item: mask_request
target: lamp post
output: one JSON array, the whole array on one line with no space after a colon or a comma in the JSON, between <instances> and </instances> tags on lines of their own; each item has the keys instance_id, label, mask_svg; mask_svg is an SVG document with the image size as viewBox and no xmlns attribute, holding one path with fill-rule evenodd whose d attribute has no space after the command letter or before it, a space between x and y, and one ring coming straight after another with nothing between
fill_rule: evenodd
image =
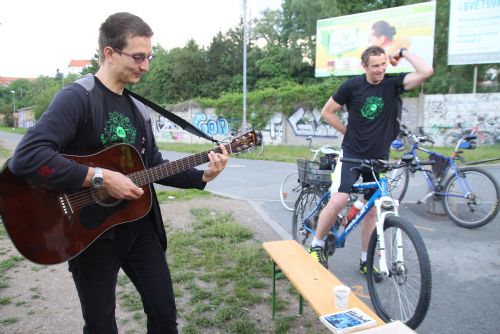
<instances>
[{"instance_id":1,"label":"lamp post","mask_svg":"<svg viewBox=\"0 0 500 334\"><path fill-rule=\"evenodd\" d=\"M57 67L56 74L56 79L61 80L61 89L65 88L64 87L64 74L58 70L60 69L58 68Z\"/></svg>"},{"instance_id":2,"label":"lamp post","mask_svg":"<svg viewBox=\"0 0 500 334\"><path fill-rule=\"evenodd\" d=\"M13 129L16 127L15 120L16 102L16 92L13 90L11 90L11 94L13 94L13 108L12 119L12 123Z\"/></svg>"},{"instance_id":3,"label":"lamp post","mask_svg":"<svg viewBox=\"0 0 500 334\"><path fill-rule=\"evenodd\" d=\"M243 0L243 24L244 24L243 28L244 32L243 41L243 99L242 132L245 132L247 129L247 121L246 117L247 109L247 103L246 99L247 91L247 53L247 46L248 36L247 27L246 4L246 0Z\"/></svg>"}]
</instances>

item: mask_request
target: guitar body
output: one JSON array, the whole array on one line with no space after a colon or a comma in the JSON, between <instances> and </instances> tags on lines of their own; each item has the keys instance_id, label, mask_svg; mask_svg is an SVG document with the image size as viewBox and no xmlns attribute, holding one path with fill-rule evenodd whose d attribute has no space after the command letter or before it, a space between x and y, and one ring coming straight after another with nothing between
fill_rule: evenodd
<instances>
[{"instance_id":1,"label":"guitar body","mask_svg":"<svg viewBox=\"0 0 500 334\"><path fill-rule=\"evenodd\" d=\"M209 162L208 151L199 153L171 162L167 162L145 170L140 154L133 146L126 144L117 144L92 155L82 156L64 155L65 157L78 163L93 167L99 167L120 172L128 177L138 186L144 190L144 194L139 199L130 201L113 199L104 189L83 188L73 193L65 194L40 185L36 185L12 174L5 163L0 173L0 213L9 236L21 254L35 263L48 265L63 262L76 256L86 249L94 240L113 226L142 218L151 210L152 196L150 184L188 169ZM232 140L225 148L229 153L239 153L261 144L261 135L252 130ZM221 153L220 147L216 147L210 151Z\"/></svg>"},{"instance_id":2,"label":"guitar body","mask_svg":"<svg viewBox=\"0 0 500 334\"><path fill-rule=\"evenodd\" d=\"M12 174L5 164L0 176L0 213L9 236L20 253L28 259L38 264L56 264L71 259L83 251L98 237L107 230L116 225L138 219L146 215L151 207L151 190L149 184L142 186L145 193L141 198L131 201L119 201L108 196L104 189L83 188L72 194L63 194L39 185L32 184L23 179ZM119 144L108 148L93 155L83 156L74 156L64 155L69 159L90 166L98 166L117 171L127 175L144 169L144 165L140 155L134 147L126 144Z\"/></svg>"}]
</instances>

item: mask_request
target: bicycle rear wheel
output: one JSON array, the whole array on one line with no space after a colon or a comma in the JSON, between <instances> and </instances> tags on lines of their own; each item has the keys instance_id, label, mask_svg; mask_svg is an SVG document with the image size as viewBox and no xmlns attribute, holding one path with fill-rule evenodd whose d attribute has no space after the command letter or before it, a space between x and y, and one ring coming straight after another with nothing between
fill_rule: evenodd
<instances>
[{"instance_id":1,"label":"bicycle rear wheel","mask_svg":"<svg viewBox=\"0 0 500 334\"><path fill-rule=\"evenodd\" d=\"M305 247L308 248L314 236L304 228L304 220L320 202L323 195L323 191L315 187L311 186L303 189L296 203L293 215L292 226L292 233L293 239L300 243ZM316 231L319 215L326 202L325 200L318 209L314 213L306 223L308 228Z\"/></svg>"},{"instance_id":2,"label":"bicycle rear wheel","mask_svg":"<svg viewBox=\"0 0 500 334\"><path fill-rule=\"evenodd\" d=\"M388 216L384 223L384 236L386 252L386 259L389 272L381 282L376 283L373 267L379 268L378 257L378 247L376 230L372 235L369 244L367 262L367 278L369 293L376 312L385 322L400 320L413 329L417 328L426 316L430 303L432 282L430 260L423 240L419 233L411 223L402 217L394 216Z\"/></svg>"},{"instance_id":3,"label":"bicycle rear wheel","mask_svg":"<svg viewBox=\"0 0 500 334\"><path fill-rule=\"evenodd\" d=\"M295 202L296 202L300 194L302 187L298 177L298 171L295 171L288 174L282 182L280 186L280 200L284 208L289 211L294 211Z\"/></svg>"},{"instance_id":4,"label":"bicycle rear wheel","mask_svg":"<svg viewBox=\"0 0 500 334\"><path fill-rule=\"evenodd\" d=\"M454 173L449 177L444 184L444 192L446 195L442 196L443 206L445 211L450 219L459 226L472 229L483 226L491 221L498 214L499 208L499 199L500 193L498 184L495 179L491 174L480 168L476 167L466 167L458 169L459 179ZM462 181L471 192L467 195L462 187Z\"/></svg>"},{"instance_id":5,"label":"bicycle rear wheel","mask_svg":"<svg viewBox=\"0 0 500 334\"><path fill-rule=\"evenodd\" d=\"M447 134L444 139L444 145L447 147L454 147L458 142L462 136L462 133L453 131Z\"/></svg>"},{"instance_id":6,"label":"bicycle rear wheel","mask_svg":"<svg viewBox=\"0 0 500 334\"><path fill-rule=\"evenodd\" d=\"M495 144L495 139L494 135L490 132L484 131L486 132L482 132L482 134L478 136L480 146L481 145L489 146Z\"/></svg>"},{"instance_id":7,"label":"bicycle rear wheel","mask_svg":"<svg viewBox=\"0 0 500 334\"><path fill-rule=\"evenodd\" d=\"M387 174L388 180L388 185L390 194L393 199L397 199L400 203L405 195L408 187L409 181L409 169L405 167L406 168L400 168L394 169ZM390 205L383 203L382 206L384 209L388 210L392 209L392 205Z\"/></svg>"}]
</instances>

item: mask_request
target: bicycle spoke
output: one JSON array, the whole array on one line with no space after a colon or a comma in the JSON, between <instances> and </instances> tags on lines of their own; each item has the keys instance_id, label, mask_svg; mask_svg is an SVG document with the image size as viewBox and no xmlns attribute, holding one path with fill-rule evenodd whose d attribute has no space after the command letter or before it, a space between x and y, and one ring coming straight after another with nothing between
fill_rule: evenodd
<instances>
[{"instance_id":1,"label":"bicycle spoke","mask_svg":"<svg viewBox=\"0 0 500 334\"><path fill-rule=\"evenodd\" d=\"M444 208L448 215L454 222L460 226L468 228L474 228L482 226L489 222L497 215L498 211L499 192L498 185L493 177L480 168L468 167L461 169L459 174L462 178L458 178L454 174L446 181L445 186Z\"/></svg>"},{"instance_id":2,"label":"bicycle spoke","mask_svg":"<svg viewBox=\"0 0 500 334\"><path fill-rule=\"evenodd\" d=\"M424 244L417 230L408 222L399 216L386 217L384 224L384 234L386 257L389 273L381 282L375 282L374 274L368 276L368 285L371 298L376 311L385 321L400 320L404 322L411 328L416 328L423 320L429 307L431 290L431 279L430 264ZM369 244L367 267L371 268L374 257L378 253L375 232ZM397 239L400 235L401 240Z\"/></svg>"}]
</instances>

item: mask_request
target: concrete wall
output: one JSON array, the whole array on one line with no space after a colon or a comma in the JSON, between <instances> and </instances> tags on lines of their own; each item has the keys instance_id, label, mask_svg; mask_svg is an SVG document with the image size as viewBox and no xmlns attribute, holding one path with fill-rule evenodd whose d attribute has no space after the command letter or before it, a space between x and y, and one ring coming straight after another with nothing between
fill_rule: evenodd
<instances>
[{"instance_id":1,"label":"concrete wall","mask_svg":"<svg viewBox=\"0 0 500 334\"><path fill-rule=\"evenodd\" d=\"M454 94L422 95L416 98L403 98L403 107L402 122L415 132L419 126L423 128L424 132L431 134L439 146L446 133L455 127L458 121L467 127L475 125L483 120L500 120L500 93L489 93L487 94ZM281 113L275 114L269 121L265 128L261 130L265 144L298 145L308 145L307 136L313 136L313 146L328 144L339 146L342 138L337 131L324 122L320 116L320 110L305 110L301 108L295 111L288 119ZM217 116L213 108L202 109L189 105L184 108L175 109L174 113L190 122L195 126L211 136L219 140L230 137L232 128L238 128L241 124L241 120L232 120ZM158 142L173 142L206 143L206 140L191 135L157 113L153 113L153 124L156 137ZM346 122L348 113L342 113L342 120Z\"/></svg>"}]
</instances>

